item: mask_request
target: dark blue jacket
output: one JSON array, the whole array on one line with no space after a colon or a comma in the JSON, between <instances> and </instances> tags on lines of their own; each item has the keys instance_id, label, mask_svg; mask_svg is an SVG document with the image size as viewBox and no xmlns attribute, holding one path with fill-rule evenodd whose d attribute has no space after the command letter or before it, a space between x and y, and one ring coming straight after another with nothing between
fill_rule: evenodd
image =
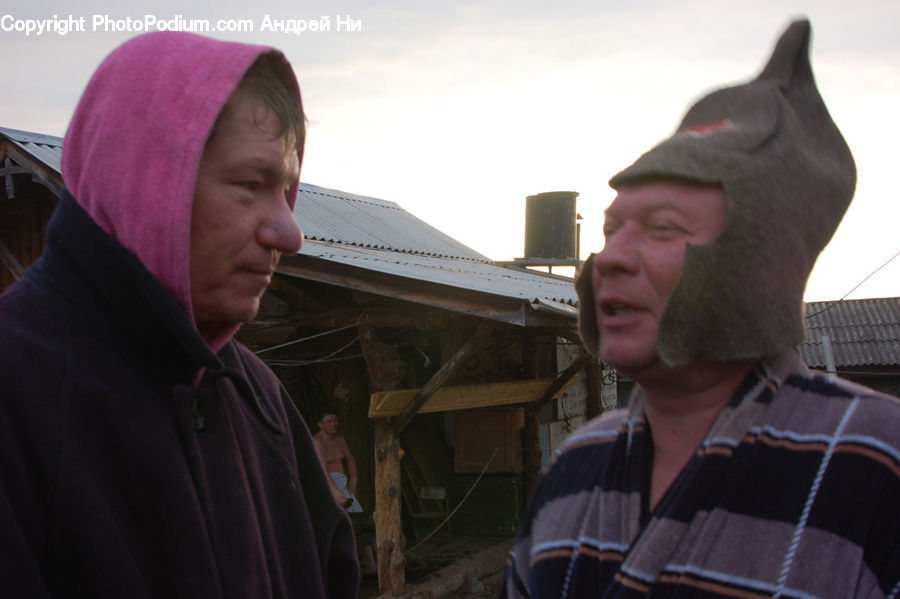
<instances>
[{"instance_id":1,"label":"dark blue jacket","mask_svg":"<svg viewBox=\"0 0 900 599\"><path fill-rule=\"evenodd\" d=\"M181 308L132 255L100 229L66 193L49 226L46 251L19 282L0 295L0 597L89 597L98 599L185 598L355 597L359 582L352 532L345 514L333 501L306 427L287 393L268 368L234 339L213 356Z\"/></svg>"}]
</instances>

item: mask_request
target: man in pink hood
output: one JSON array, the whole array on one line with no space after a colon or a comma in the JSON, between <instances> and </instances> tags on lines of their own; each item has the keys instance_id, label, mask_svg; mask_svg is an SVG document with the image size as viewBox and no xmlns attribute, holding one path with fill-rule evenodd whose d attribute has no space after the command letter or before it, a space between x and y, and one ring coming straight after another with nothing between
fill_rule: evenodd
<instances>
[{"instance_id":1,"label":"man in pink hood","mask_svg":"<svg viewBox=\"0 0 900 599\"><path fill-rule=\"evenodd\" d=\"M65 138L62 168L66 188L47 231L47 249L22 280L0 297L0 546L0 595L9 597L184 598L354 597L358 586L358 568L349 520L332 498L308 432L291 399L268 368L231 337L254 314L281 253L299 251L302 235L293 217L305 132L299 89L291 67L282 54L270 48L217 41L189 34L167 32L139 36L117 49L100 65L84 92Z\"/></svg>"}]
</instances>

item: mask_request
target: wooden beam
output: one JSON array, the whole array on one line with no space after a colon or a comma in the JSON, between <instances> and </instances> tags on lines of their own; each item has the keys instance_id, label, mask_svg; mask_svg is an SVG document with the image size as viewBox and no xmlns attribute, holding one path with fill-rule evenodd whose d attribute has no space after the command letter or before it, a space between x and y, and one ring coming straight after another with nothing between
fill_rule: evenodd
<instances>
[{"instance_id":1,"label":"wooden beam","mask_svg":"<svg viewBox=\"0 0 900 599\"><path fill-rule=\"evenodd\" d=\"M442 387L435 392L417 412L422 414L507 405L529 404L539 401L555 379L544 379ZM404 409L420 391L420 389L400 389L396 390L375 392L371 394L368 416L372 418L379 418L396 416L402 413Z\"/></svg>"},{"instance_id":2,"label":"wooden beam","mask_svg":"<svg viewBox=\"0 0 900 599\"><path fill-rule=\"evenodd\" d=\"M17 165L8 165L0 168L0 176L9 176L19 174L26 174L31 172L27 169Z\"/></svg>"},{"instance_id":3,"label":"wooden beam","mask_svg":"<svg viewBox=\"0 0 900 599\"><path fill-rule=\"evenodd\" d=\"M580 346L582 345L582 341L579 334L576 330L572 329L557 328L552 331L555 335L564 339L575 345Z\"/></svg>"},{"instance_id":4,"label":"wooden beam","mask_svg":"<svg viewBox=\"0 0 900 599\"><path fill-rule=\"evenodd\" d=\"M479 349L483 346L493 328L491 321L484 319L478 326L472 335L466 342L431 378L417 393L396 419L395 424L395 429L398 435L408 424L419 410L434 394L439 388L443 386L464 362Z\"/></svg>"},{"instance_id":5,"label":"wooden beam","mask_svg":"<svg viewBox=\"0 0 900 599\"><path fill-rule=\"evenodd\" d=\"M532 408L537 412L553 399L557 393L569 384L574 378L592 359L590 355L582 355L571 363L564 371L557 376L546 390L544 394L536 403Z\"/></svg>"},{"instance_id":6,"label":"wooden beam","mask_svg":"<svg viewBox=\"0 0 900 599\"><path fill-rule=\"evenodd\" d=\"M0 262L13 276L16 281L20 280L24 274L24 269L13 253L12 253L2 241L0 241Z\"/></svg>"},{"instance_id":7,"label":"wooden beam","mask_svg":"<svg viewBox=\"0 0 900 599\"><path fill-rule=\"evenodd\" d=\"M21 167L13 167L11 159L7 156L4 160L4 167L0 169L0 175L3 175L5 180L5 185L6 197L12 200L15 196L15 189L14 180L11 174L17 174L15 169L21 169ZM24 169L17 171L22 173Z\"/></svg>"},{"instance_id":8,"label":"wooden beam","mask_svg":"<svg viewBox=\"0 0 900 599\"><path fill-rule=\"evenodd\" d=\"M489 295L484 293L404 277L347 265L340 262L306 255L283 256L276 270L281 274L307 279L372 294L458 313L467 314L521 326L526 324L525 304L520 300ZM310 245L317 242L304 241Z\"/></svg>"},{"instance_id":9,"label":"wooden beam","mask_svg":"<svg viewBox=\"0 0 900 599\"><path fill-rule=\"evenodd\" d=\"M52 192L55 196L59 197L63 186L61 174L57 172L51 167L45 164L13 144L6 144L4 153L16 163L26 168L31 176L33 181L41 184Z\"/></svg>"},{"instance_id":10,"label":"wooden beam","mask_svg":"<svg viewBox=\"0 0 900 599\"><path fill-rule=\"evenodd\" d=\"M372 326L388 328L410 328L423 326L428 330L451 326L451 319L444 313L423 307L397 304L393 305L373 306L364 308L366 322ZM316 314L297 311L282 319L294 326L309 328L325 328L345 326L360 323L363 310L358 307L337 307Z\"/></svg>"},{"instance_id":11,"label":"wooden beam","mask_svg":"<svg viewBox=\"0 0 900 599\"><path fill-rule=\"evenodd\" d=\"M487 579L503 571L514 543L514 539L506 539L463 560L454 562L430 576L424 581L411 586L404 590L404 597L428 598L435 597L446 597L467 596L468 594L460 590L466 582L475 579ZM384 594L375 599L395 599L394 595ZM486 596L484 591L475 596Z\"/></svg>"}]
</instances>

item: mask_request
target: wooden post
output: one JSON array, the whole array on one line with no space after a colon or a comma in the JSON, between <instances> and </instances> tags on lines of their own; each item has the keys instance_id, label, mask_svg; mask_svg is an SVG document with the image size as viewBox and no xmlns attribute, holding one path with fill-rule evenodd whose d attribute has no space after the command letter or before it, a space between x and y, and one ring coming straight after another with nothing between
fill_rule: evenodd
<instances>
[{"instance_id":1,"label":"wooden post","mask_svg":"<svg viewBox=\"0 0 900 599\"><path fill-rule=\"evenodd\" d=\"M417 394L395 420L380 418L375 420L375 520L379 589L383 593L400 594L405 584L405 539L402 533L401 506L401 477L403 453L399 441L400 433L432 395L449 379L456 370L486 339L492 327L488 321L482 321L470 339L439 370ZM374 387L386 390L398 388L405 373L405 364L400 365L393 352L384 352L384 344L379 344L374 336L374 332L365 319L361 318L359 328L361 346L365 353L370 376Z\"/></svg>"},{"instance_id":2,"label":"wooden post","mask_svg":"<svg viewBox=\"0 0 900 599\"><path fill-rule=\"evenodd\" d=\"M375 511L374 515L379 592L400 595L405 584L405 539L402 533L401 506L401 462L403 454L398 438L388 418L375 419Z\"/></svg>"},{"instance_id":3,"label":"wooden post","mask_svg":"<svg viewBox=\"0 0 900 599\"><path fill-rule=\"evenodd\" d=\"M599 416L603 411L601 399L601 376L600 367L596 360L591 360L586 369L586 385L587 389L586 408L586 418L589 420Z\"/></svg>"},{"instance_id":4,"label":"wooden post","mask_svg":"<svg viewBox=\"0 0 900 599\"><path fill-rule=\"evenodd\" d=\"M374 510L375 544L379 589L383 593L400 594L405 584L405 539L402 532L401 509L401 462L403 454L397 434L390 419L378 417L374 423L375 506ZM364 352L371 384L373 390L391 390L400 388L406 373L406 365L398 351L377 340L365 312L358 325L360 344Z\"/></svg>"},{"instance_id":5,"label":"wooden post","mask_svg":"<svg viewBox=\"0 0 900 599\"><path fill-rule=\"evenodd\" d=\"M523 481L525 496L530 497L541 474L540 424L538 411L534 408L535 402L523 405L525 420L522 435L523 461ZM534 329L528 328L523 335L523 369L525 378L532 379L538 378L537 357L537 336Z\"/></svg>"},{"instance_id":6,"label":"wooden post","mask_svg":"<svg viewBox=\"0 0 900 599\"><path fill-rule=\"evenodd\" d=\"M525 404L524 409L524 427L522 433L523 463L523 483L525 496L530 498L540 476L541 468L540 426L538 413L534 408L534 404Z\"/></svg>"},{"instance_id":7,"label":"wooden post","mask_svg":"<svg viewBox=\"0 0 900 599\"><path fill-rule=\"evenodd\" d=\"M541 466L540 432L539 413L556 395L573 378L584 368L592 362L590 356L582 355L570 364L563 372L559 374L548 387L540 399L525 406L525 422L523 431L524 469L524 483L526 495L531 496L540 474Z\"/></svg>"}]
</instances>

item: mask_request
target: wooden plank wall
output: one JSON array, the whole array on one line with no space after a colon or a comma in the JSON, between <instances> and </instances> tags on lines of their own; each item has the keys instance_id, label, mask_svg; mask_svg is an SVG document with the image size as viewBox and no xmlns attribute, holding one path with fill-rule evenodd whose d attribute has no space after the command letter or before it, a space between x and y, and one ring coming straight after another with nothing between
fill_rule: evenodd
<instances>
[{"instance_id":1,"label":"wooden plank wall","mask_svg":"<svg viewBox=\"0 0 900 599\"><path fill-rule=\"evenodd\" d=\"M13 256L23 268L27 268L38 258L44 247L46 227L57 203L57 198L44 186L27 180L27 176L15 176L15 197L11 198L6 197L6 190L4 185L0 199L0 240L9 249ZM0 266L0 293L17 280L8 268Z\"/></svg>"}]
</instances>

